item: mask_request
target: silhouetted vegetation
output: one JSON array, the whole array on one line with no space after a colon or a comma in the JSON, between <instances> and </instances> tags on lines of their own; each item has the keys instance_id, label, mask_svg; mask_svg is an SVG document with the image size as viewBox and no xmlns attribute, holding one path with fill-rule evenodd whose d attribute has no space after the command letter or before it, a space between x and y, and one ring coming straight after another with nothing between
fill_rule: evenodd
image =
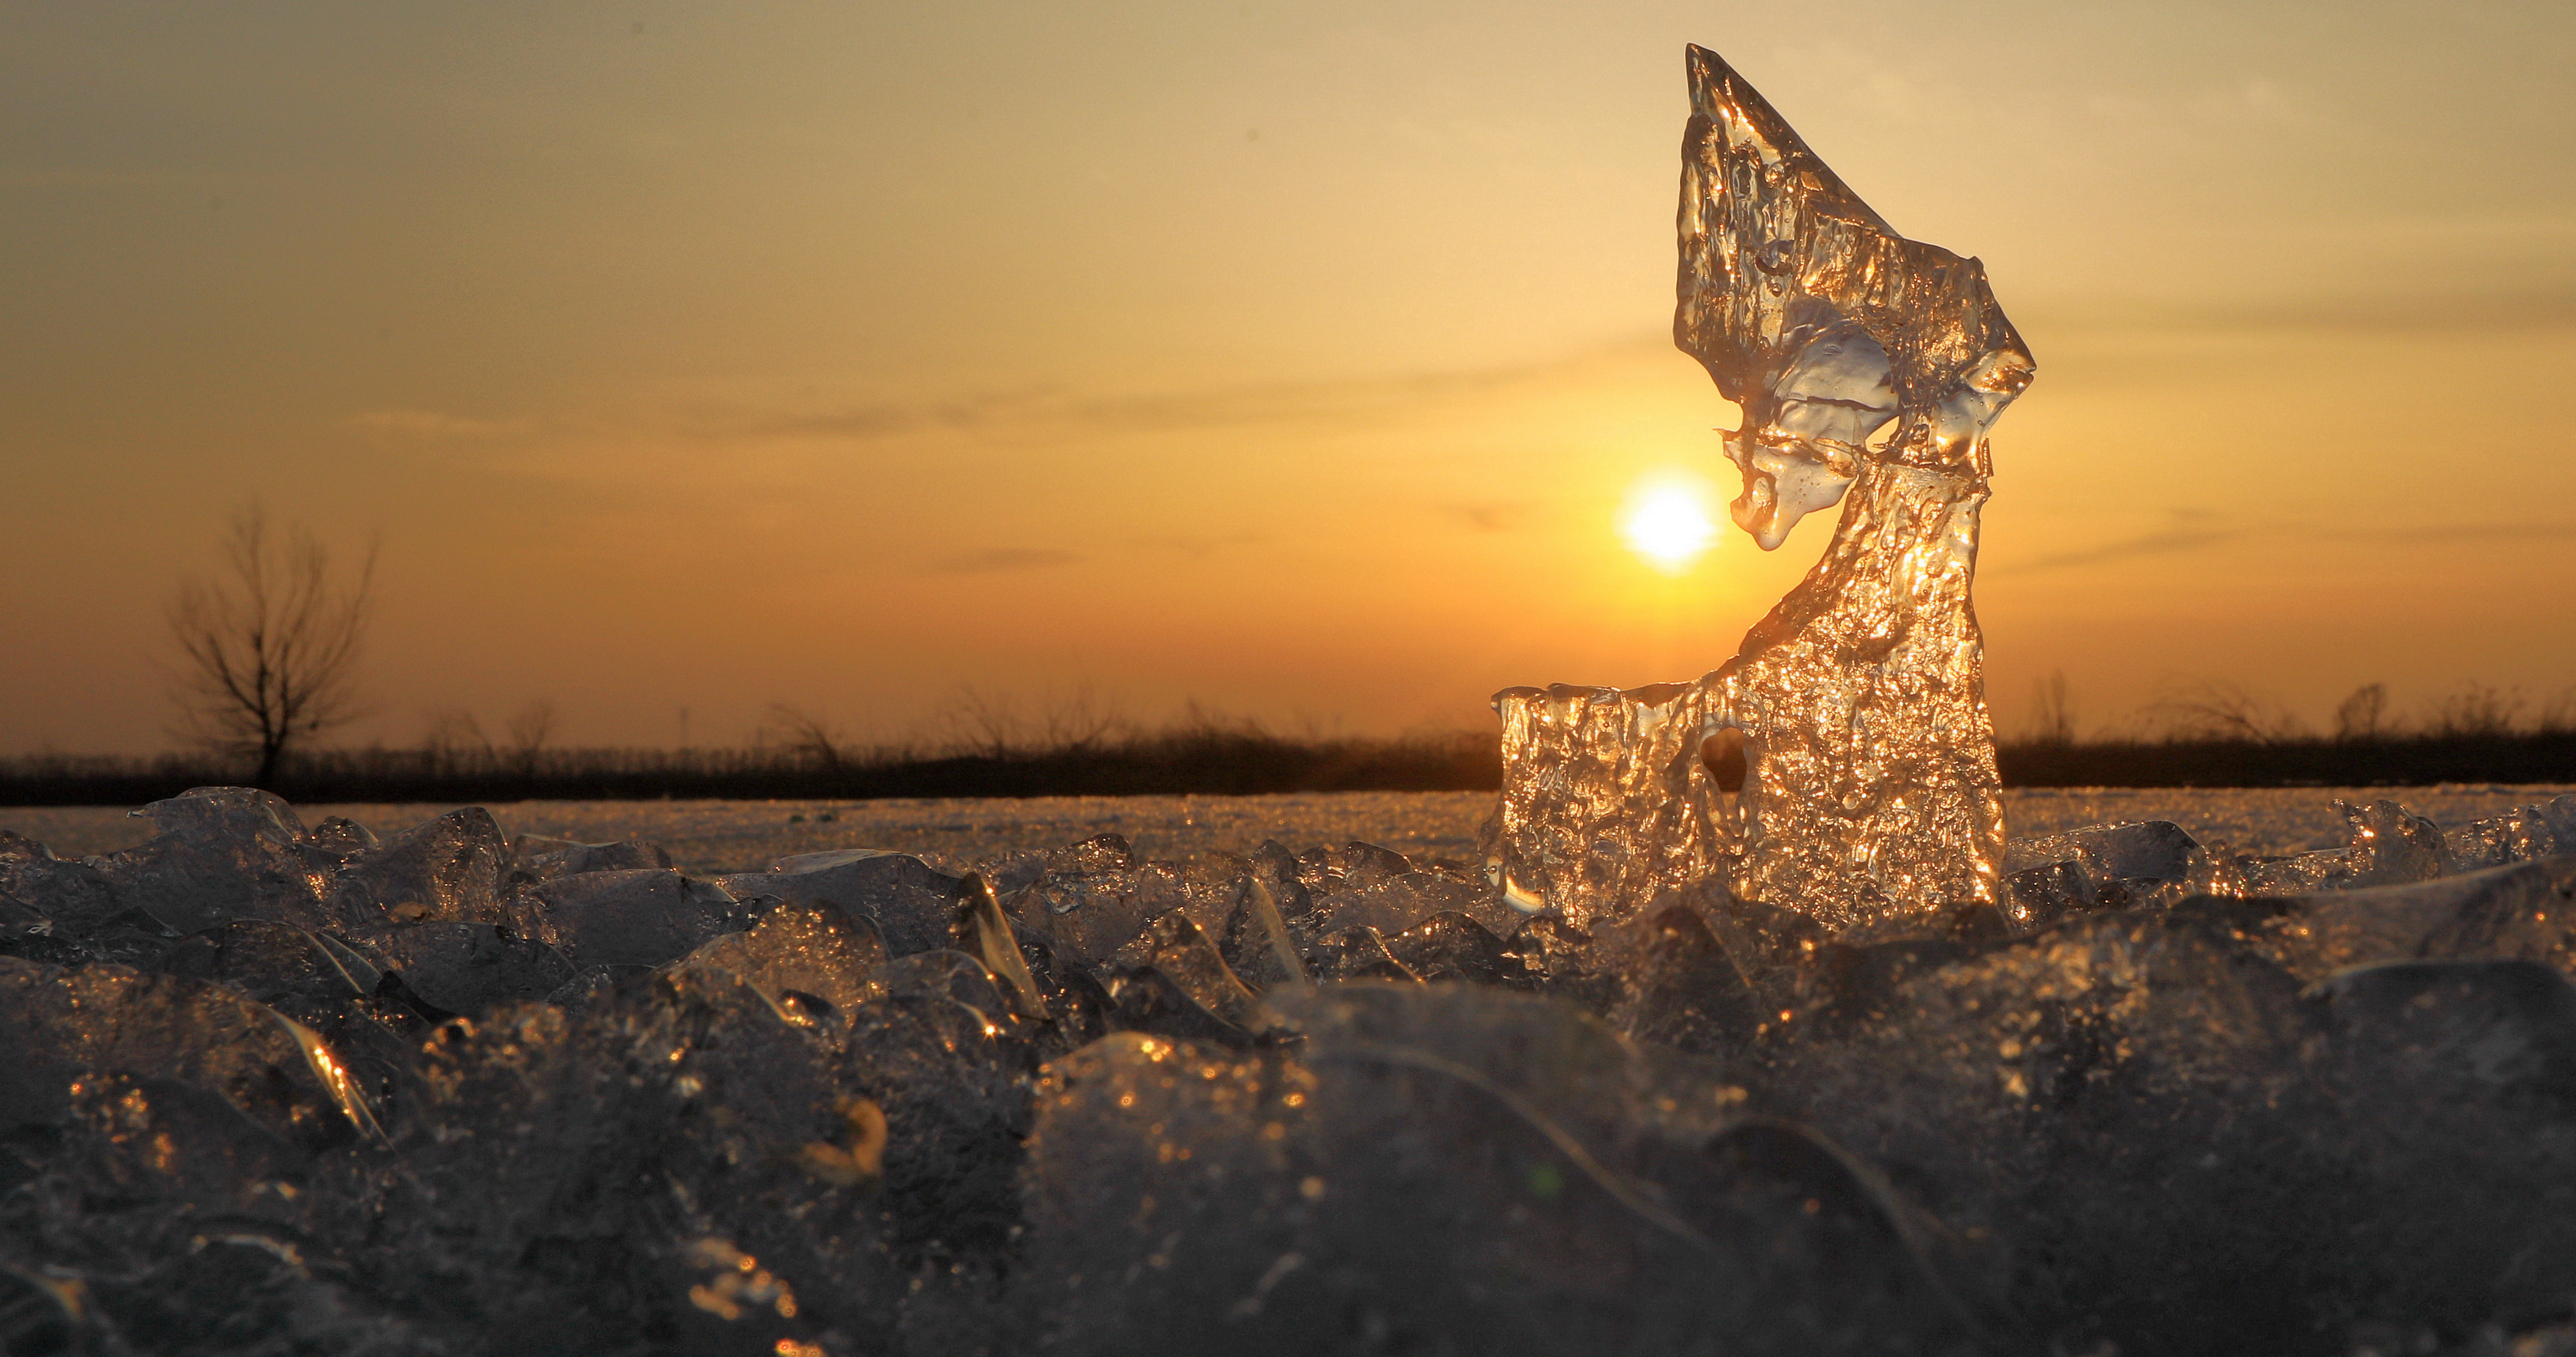
<instances>
[{"instance_id":1,"label":"silhouetted vegetation","mask_svg":"<svg viewBox=\"0 0 2576 1357\"><path fill-rule=\"evenodd\" d=\"M933 754L834 747L828 760L810 746L716 749L369 749L318 751L289 758L272 788L298 802L469 803L564 799L846 799L1174 794L1220 795L1357 790L1488 791L1500 786L1499 750L1492 735L1459 733L1391 738L1302 739L1250 729L1195 728L1067 747ZM2426 733L2371 739L2171 739L2062 742L2048 738L2009 741L1998 752L2007 786L2164 786L2213 787L2425 785L2448 782L2576 783L2576 733L2508 732L2484 735ZM196 786L244 781L251 769L206 755L118 758L45 755L0 760L0 805L139 805Z\"/></svg>"},{"instance_id":2,"label":"silhouetted vegetation","mask_svg":"<svg viewBox=\"0 0 2576 1357\"><path fill-rule=\"evenodd\" d=\"M666 749L548 748L556 716L551 703L530 702L495 740L468 713L435 711L418 747L287 751L266 786L298 802L463 803L533 800L756 799L800 800L1370 791L1489 791L1500 787L1499 741L1493 732L1439 732L1388 738L1288 734L1193 707L1172 725L1144 730L1085 687L1024 699L966 688L939 715L944 732L932 745L861 746L824 716L786 703L772 704L749 747ZM2232 686L2204 683L2169 690L2137 715L2148 734L2077 733L2073 700L2061 675L2038 684L2030 727L1998 747L2006 786L2249 787L2433 785L2440 783L2576 783L2576 706L2565 695L2534 710L2512 692L2477 686L2431 701L2413 721L2390 715L2381 685L2364 685L2338 707L2334 735L2317 734L2281 709ZM258 782L258 751L247 747L140 758L39 755L0 760L0 805L139 805L195 786ZM1716 739L1703 752L1724 783L1743 775L1735 741Z\"/></svg>"},{"instance_id":3,"label":"silhouetted vegetation","mask_svg":"<svg viewBox=\"0 0 2576 1357\"><path fill-rule=\"evenodd\" d=\"M2313 737L2273 740L2231 739L2116 740L2069 743L2013 740L1998 747L2000 771L2006 786L2233 787L2433 785L2443 783L2576 783L2576 733L2507 732L2482 736L2429 733L2365 739Z\"/></svg>"},{"instance_id":4,"label":"silhouetted vegetation","mask_svg":"<svg viewBox=\"0 0 2576 1357\"><path fill-rule=\"evenodd\" d=\"M828 758L815 743L732 749L372 749L317 751L287 759L269 789L300 802L472 803L548 799L847 799L1491 789L1499 785L1498 745L1491 736L1448 734L1385 738L1296 739L1249 727L1191 727L1083 744L934 754L831 746ZM142 804L194 786L240 782L252 771L238 761L174 755L139 759L39 756L0 761L0 805Z\"/></svg>"},{"instance_id":5,"label":"silhouetted vegetation","mask_svg":"<svg viewBox=\"0 0 2576 1357\"><path fill-rule=\"evenodd\" d=\"M170 601L167 617L183 660L170 675L185 727L198 745L216 755L250 760L255 783L275 781L288 758L306 749L315 738L354 719L361 709L354 670L372 610L375 552L372 546L352 577L334 569L328 550L308 528L298 525L273 533L263 510L255 504L236 516L221 547L219 570L186 578Z\"/></svg>"},{"instance_id":6,"label":"silhouetted vegetation","mask_svg":"<svg viewBox=\"0 0 2576 1357\"><path fill-rule=\"evenodd\" d=\"M2319 733L2286 708L2238 685L2208 679L2168 683L2130 722L2143 735L2104 730L2087 739L2075 736L2072 702L2061 674L2050 677L2035 693L2027 733L1999 747L2000 771L2007 786L2202 786L2206 787L2426 785L2450 782L2527 783L2576 781L2576 689L2534 706L2518 691L2474 683L2427 701L2412 720L2392 712L2384 683L2362 684L2336 706L2332 735Z\"/></svg>"}]
</instances>

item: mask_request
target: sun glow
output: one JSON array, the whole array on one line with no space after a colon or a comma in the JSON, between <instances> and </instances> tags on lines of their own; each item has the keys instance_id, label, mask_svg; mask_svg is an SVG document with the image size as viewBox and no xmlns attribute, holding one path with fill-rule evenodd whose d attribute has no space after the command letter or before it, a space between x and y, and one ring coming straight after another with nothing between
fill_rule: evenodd
<instances>
[{"instance_id":1,"label":"sun glow","mask_svg":"<svg viewBox=\"0 0 2576 1357\"><path fill-rule=\"evenodd\" d=\"M1704 479L1686 472L1658 471L1643 475L1631 488L1618 518L1619 532L1630 549L1665 573L1679 575L1717 543L1720 530L1710 510L1712 488Z\"/></svg>"}]
</instances>

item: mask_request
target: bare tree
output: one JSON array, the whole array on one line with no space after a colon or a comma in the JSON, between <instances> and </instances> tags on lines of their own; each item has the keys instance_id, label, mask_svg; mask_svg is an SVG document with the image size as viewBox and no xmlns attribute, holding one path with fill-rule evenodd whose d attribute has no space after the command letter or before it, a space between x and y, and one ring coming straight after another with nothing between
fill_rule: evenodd
<instances>
[{"instance_id":1,"label":"bare tree","mask_svg":"<svg viewBox=\"0 0 2576 1357\"><path fill-rule=\"evenodd\" d=\"M489 763L495 749L474 714L462 708L443 708L430 711L422 740L423 754L432 775L442 775Z\"/></svg>"},{"instance_id":2,"label":"bare tree","mask_svg":"<svg viewBox=\"0 0 2576 1357\"><path fill-rule=\"evenodd\" d=\"M2163 728L2167 740L2190 739L2272 744L2301 739L2307 732L2298 717L2237 685L2216 679L2179 683L2168 681L2141 713Z\"/></svg>"},{"instance_id":3,"label":"bare tree","mask_svg":"<svg viewBox=\"0 0 2576 1357\"><path fill-rule=\"evenodd\" d=\"M1004 759L1021 753L1089 751L1133 729L1116 698L1100 694L1088 681L1060 690L1050 684L1042 687L1032 704L1025 705L1017 693L980 687L970 682L957 686L933 716L933 725L947 732L946 746L958 752Z\"/></svg>"},{"instance_id":4,"label":"bare tree","mask_svg":"<svg viewBox=\"0 0 2576 1357\"><path fill-rule=\"evenodd\" d=\"M2336 708L2337 740L2347 742L2371 742L2389 733L2386 713L2387 693L2385 683L2373 682L2356 688Z\"/></svg>"},{"instance_id":5,"label":"bare tree","mask_svg":"<svg viewBox=\"0 0 2576 1357\"><path fill-rule=\"evenodd\" d=\"M2053 670L2048 677L2034 681L2033 708L2033 738L2035 743L2060 747L2073 745L2076 733L2076 717L2069 685L2062 670Z\"/></svg>"},{"instance_id":6,"label":"bare tree","mask_svg":"<svg viewBox=\"0 0 2576 1357\"><path fill-rule=\"evenodd\" d=\"M2493 738L2510 734L2515 728L2525 701L2519 690L2504 690L2472 681L2459 692L2436 699L2431 703L2426 729L2436 736L2451 738Z\"/></svg>"},{"instance_id":7,"label":"bare tree","mask_svg":"<svg viewBox=\"0 0 2576 1357\"><path fill-rule=\"evenodd\" d=\"M2536 730L2544 735L2563 735L2576 731L2576 687L2562 690L2546 702L2538 719Z\"/></svg>"},{"instance_id":8,"label":"bare tree","mask_svg":"<svg viewBox=\"0 0 2576 1357\"><path fill-rule=\"evenodd\" d=\"M1060 692L1051 686L1042 689L1038 702L1038 718L1044 748L1086 753L1128 729L1128 722L1116 697L1099 694L1086 680Z\"/></svg>"},{"instance_id":9,"label":"bare tree","mask_svg":"<svg viewBox=\"0 0 2576 1357\"><path fill-rule=\"evenodd\" d=\"M233 518L214 573L183 579L166 612L182 657L171 676L188 733L206 745L255 762L254 785L271 786L285 757L304 742L361 714L355 669L372 610L376 545L372 542L353 576L335 571L329 551L302 525L274 532L263 509L255 505Z\"/></svg>"},{"instance_id":10,"label":"bare tree","mask_svg":"<svg viewBox=\"0 0 2576 1357\"><path fill-rule=\"evenodd\" d=\"M843 770L847 744L835 727L822 717L786 702L772 702L767 708L755 738L762 743L774 742L793 751L801 758L823 771L837 773Z\"/></svg>"},{"instance_id":11,"label":"bare tree","mask_svg":"<svg viewBox=\"0 0 2576 1357\"><path fill-rule=\"evenodd\" d=\"M981 688L970 682L959 684L933 715L933 724L947 732L942 744L957 752L997 758L1006 757L1025 741L1025 725L1016 699L1007 692Z\"/></svg>"},{"instance_id":12,"label":"bare tree","mask_svg":"<svg viewBox=\"0 0 2576 1357\"><path fill-rule=\"evenodd\" d=\"M537 771L540 753L554 729L556 710L552 701L540 699L529 702L510 718L506 730L513 762L520 777L533 780Z\"/></svg>"}]
</instances>

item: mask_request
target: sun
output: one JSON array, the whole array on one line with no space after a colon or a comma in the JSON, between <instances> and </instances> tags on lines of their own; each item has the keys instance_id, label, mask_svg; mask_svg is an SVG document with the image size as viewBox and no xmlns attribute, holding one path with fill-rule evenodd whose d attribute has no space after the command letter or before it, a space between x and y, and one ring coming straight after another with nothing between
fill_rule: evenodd
<instances>
[{"instance_id":1,"label":"sun","mask_svg":"<svg viewBox=\"0 0 2576 1357\"><path fill-rule=\"evenodd\" d=\"M1686 472L1666 470L1646 473L1631 488L1618 518L1619 533L1632 551L1668 574L1681 574L1718 542L1720 530L1710 511L1711 488L1705 480Z\"/></svg>"}]
</instances>

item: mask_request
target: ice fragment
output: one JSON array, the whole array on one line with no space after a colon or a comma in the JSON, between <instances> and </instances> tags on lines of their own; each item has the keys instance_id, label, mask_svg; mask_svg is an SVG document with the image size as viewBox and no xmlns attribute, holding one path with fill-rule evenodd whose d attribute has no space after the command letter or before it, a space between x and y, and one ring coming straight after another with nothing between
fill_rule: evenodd
<instances>
[{"instance_id":1,"label":"ice fragment","mask_svg":"<svg viewBox=\"0 0 2576 1357\"><path fill-rule=\"evenodd\" d=\"M1746 481L1734 518L1768 549L1805 513L1849 499L1820 564L1749 633L1735 659L1698 682L1639 689L1510 689L1494 699L1503 720L1505 786L1487 852L1499 895L1584 920L1632 913L1660 891L1716 875L1742 897L1809 913L1840 929L1972 903L1999 904L2003 830L1977 625L1970 604L1979 519L1991 472L1986 433L2035 370L2027 349L1995 303L1978 262L1899 236L1804 145L1772 108L1713 52L1689 50L1693 116L1685 135L1676 344L1699 359L1745 418L1725 446ZM1740 787L1717 787L1701 753L1719 735L1737 742L1746 769Z\"/></svg>"}]
</instances>

